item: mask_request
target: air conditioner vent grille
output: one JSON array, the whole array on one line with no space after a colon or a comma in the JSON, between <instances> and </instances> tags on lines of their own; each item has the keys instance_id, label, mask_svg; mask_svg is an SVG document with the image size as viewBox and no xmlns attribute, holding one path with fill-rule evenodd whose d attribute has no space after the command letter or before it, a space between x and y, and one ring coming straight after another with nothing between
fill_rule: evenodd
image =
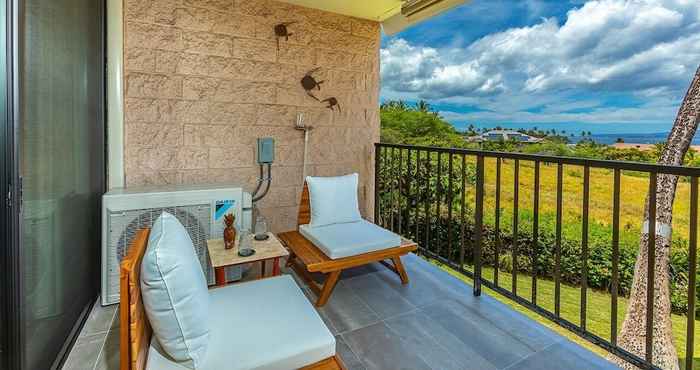
<instances>
[{"instance_id":1,"label":"air conditioner vent grille","mask_svg":"<svg viewBox=\"0 0 700 370\"><path fill-rule=\"evenodd\" d=\"M105 303L115 303L119 301L119 282L120 264L127 252L130 245L138 230L152 227L153 223L163 211L173 214L184 226L191 238L197 255L203 270L206 274L208 284L212 285L215 281L214 272L209 260L206 240L209 238L211 219L211 204L196 204L171 207L140 209L113 212L108 210L107 214L109 229L109 236L107 252L107 291L104 298ZM227 279L232 280L240 279L240 269L227 269Z\"/></svg>"}]
</instances>

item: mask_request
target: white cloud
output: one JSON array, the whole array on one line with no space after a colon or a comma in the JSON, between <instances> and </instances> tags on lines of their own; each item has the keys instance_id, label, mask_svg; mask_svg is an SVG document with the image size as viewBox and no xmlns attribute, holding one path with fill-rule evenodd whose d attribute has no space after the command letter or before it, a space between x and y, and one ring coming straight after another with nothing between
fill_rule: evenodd
<instances>
[{"instance_id":1,"label":"white cloud","mask_svg":"<svg viewBox=\"0 0 700 370\"><path fill-rule=\"evenodd\" d=\"M469 114L469 119L514 119L511 115L518 112L519 119L546 120L590 119L595 122L617 122L635 119L673 121L675 109L700 61L700 0L601 0L590 1L568 12L565 20L548 18L528 27L514 28L488 35L465 47L435 48L412 45L404 39L391 40L381 52L382 66L382 96L387 98L426 99L436 102L475 105L492 113ZM616 109L590 107L590 113L548 113L529 114L522 111L533 107L570 104L578 98L573 95L602 96L606 94L629 94L649 103L640 107Z\"/></svg>"}]
</instances>

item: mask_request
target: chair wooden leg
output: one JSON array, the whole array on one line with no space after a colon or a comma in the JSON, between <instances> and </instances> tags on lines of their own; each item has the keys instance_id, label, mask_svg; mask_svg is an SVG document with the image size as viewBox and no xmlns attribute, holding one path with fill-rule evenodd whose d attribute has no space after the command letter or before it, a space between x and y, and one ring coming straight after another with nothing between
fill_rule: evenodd
<instances>
[{"instance_id":1,"label":"chair wooden leg","mask_svg":"<svg viewBox=\"0 0 700 370\"><path fill-rule=\"evenodd\" d=\"M400 277L402 284L408 284L409 282L408 276L403 264L400 258L400 256L394 256L396 257L392 257L392 260L395 268Z\"/></svg>"},{"instance_id":2,"label":"chair wooden leg","mask_svg":"<svg viewBox=\"0 0 700 370\"><path fill-rule=\"evenodd\" d=\"M296 256L292 251L289 255L286 262L286 266L287 268L292 267L293 264Z\"/></svg>"},{"instance_id":3,"label":"chair wooden leg","mask_svg":"<svg viewBox=\"0 0 700 370\"><path fill-rule=\"evenodd\" d=\"M330 296L338 281L341 271L334 271L330 272L324 283L323 287L316 303L316 307L321 307L326 304Z\"/></svg>"}]
</instances>

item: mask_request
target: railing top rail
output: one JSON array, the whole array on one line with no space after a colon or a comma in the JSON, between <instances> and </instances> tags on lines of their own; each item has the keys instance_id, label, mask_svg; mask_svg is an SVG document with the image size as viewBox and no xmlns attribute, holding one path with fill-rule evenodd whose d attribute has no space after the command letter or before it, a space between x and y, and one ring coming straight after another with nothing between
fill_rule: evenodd
<instances>
[{"instance_id":1,"label":"railing top rail","mask_svg":"<svg viewBox=\"0 0 700 370\"><path fill-rule=\"evenodd\" d=\"M700 177L700 168L680 166L663 165L657 164L638 162L606 160L546 155L491 151L472 149L450 148L423 146L418 146L402 144L375 143L375 147L382 147L406 149L457 154L461 154L497 158L516 159L530 161L538 161L548 163L558 163L570 165L585 166L596 168L616 169L682 176L689 176Z\"/></svg>"}]
</instances>

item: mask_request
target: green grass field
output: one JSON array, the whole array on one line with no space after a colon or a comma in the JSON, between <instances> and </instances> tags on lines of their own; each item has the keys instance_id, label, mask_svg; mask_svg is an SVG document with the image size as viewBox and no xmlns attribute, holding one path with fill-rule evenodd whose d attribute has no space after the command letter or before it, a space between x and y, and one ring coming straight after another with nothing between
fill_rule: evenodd
<instances>
[{"instance_id":1,"label":"green grass field","mask_svg":"<svg viewBox=\"0 0 700 370\"><path fill-rule=\"evenodd\" d=\"M611 319L611 295L605 292L589 290L587 292L587 330L610 341ZM560 334L604 357L608 355L606 351L547 319L490 289L482 285L485 293L509 306L514 310L520 312L550 328ZM580 303L581 291L579 287L562 284L560 288L561 300L560 312L562 317L576 324L580 324ZM687 317L679 315L672 315L672 319L675 342L682 368L685 360ZM546 279L538 279L537 288L537 304L547 310L554 312L554 282ZM519 275L517 279L518 295L529 301L531 297L532 280L530 275ZM621 296L618 300L618 332L622 324L627 306L627 299ZM473 280L432 259L431 262L459 279L471 284ZM499 272L499 285L507 289L511 288L512 274ZM481 270L483 278L493 282L494 269L485 267ZM700 323L696 319L695 332L695 337L700 338ZM700 344L696 341L694 347L694 354L700 354ZM700 369L700 359L696 357L695 369ZM465 266L470 271L472 266Z\"/></svg>"},{"instance_id":2,"label":"green grass field","mask_svg":"<svg viewBox=\"0 0 700 370\"><path fill-rule=\"evenodd\" d=\"M637 173L623 172L621 177L620 208L620 225L622 234L629 234L633 238L638 238L642 223L645 199L649 186L648 176ZM605 169L590 169L590 192L589 221L602 226L612 228L613 171ZM564 166L563 187L563 222L571 231L572 236L576 237L581 225L583 192L583 169L579 166ZM557 166L540 164L540 202L539 211L542 216L554 215L556 211ZM687 239L689 226L689 187L687 182L679 182L674 207L673 231L675 237ZM504 160L501 169L501 206L503 214L502 220L504 227L510 228L514 192L513 179L514 160ZM534 189L534 162L520 161L519 180L519 210L532 212ZM485 192L484 211L487 218L495 213L496 159L485 159ZM473 203L474 191L467 193Z\"/></svg>"}]
</instances>

